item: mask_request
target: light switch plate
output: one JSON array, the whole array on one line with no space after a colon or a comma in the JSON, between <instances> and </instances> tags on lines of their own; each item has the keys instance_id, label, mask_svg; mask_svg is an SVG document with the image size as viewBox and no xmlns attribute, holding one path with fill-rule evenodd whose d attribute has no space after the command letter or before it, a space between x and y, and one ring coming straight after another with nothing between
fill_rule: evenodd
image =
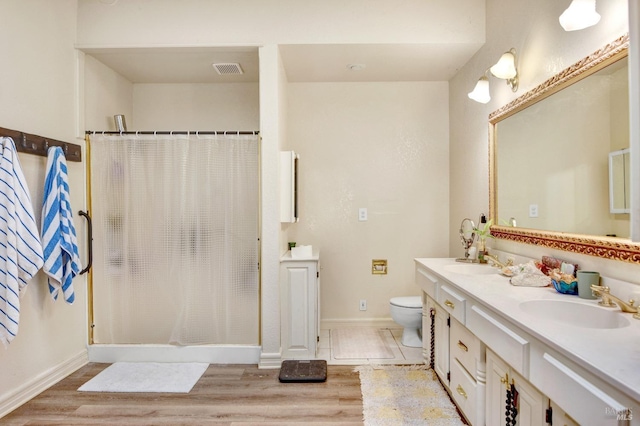
<instances>
[{"instance_id":1,"label":"light switch plate","mask_svg":"<svg viewBox=\"0 0 640 426\"><path fill-rule=\"evenodd\" d=\"M361 221L367 221L368 219L368 215L367 208L359 208L358 216L358 220Z\"/></svg>"}]
</instances>

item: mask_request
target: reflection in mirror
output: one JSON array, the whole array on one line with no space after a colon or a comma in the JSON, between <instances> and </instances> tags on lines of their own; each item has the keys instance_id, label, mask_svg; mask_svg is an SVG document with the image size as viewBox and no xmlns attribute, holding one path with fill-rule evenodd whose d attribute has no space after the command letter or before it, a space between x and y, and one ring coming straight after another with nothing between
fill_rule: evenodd
<instances>
[{"instance_id":1,"label":"reflection in mirror","mask_svg":"<svg viewBox=\"0 0 640 426\"><path fill-rule=\"evenodd\" d=\"M610 213L630 213L630 148L620 150L609 153L609 186L610 208Z\"/></svg>"},{"instance_id":2,"label":"reflection in mirror","mask_svg":"<svg viewBox=\"0 0 640 426\"><path fill-rule=\"evenodd\" d=\"M628 124L628 83L627 58L622 59L496 124L495 136L497 145L497 204L500 223L514 216L519 225L526 228L582 234L629 236L629 215L621 218L609 212L609 151L629 147Z\"/></svg>"},{"instance_id":3,"label":"reflection in mirror","mask_svg":"<svg viewBox=\"0 0 640 426\"><path fill-rule=\"evenodd\" d=\"M612 212L610 208L609 153L629 148L629 107L627 57L628 47L628 34L568 68L490 115L490 216L493 220L492 232L496 237L621 260L640 263L640 244L631 243L627 238L630 230L629 214L622 211Z\"/></svg>"}]
</instances>

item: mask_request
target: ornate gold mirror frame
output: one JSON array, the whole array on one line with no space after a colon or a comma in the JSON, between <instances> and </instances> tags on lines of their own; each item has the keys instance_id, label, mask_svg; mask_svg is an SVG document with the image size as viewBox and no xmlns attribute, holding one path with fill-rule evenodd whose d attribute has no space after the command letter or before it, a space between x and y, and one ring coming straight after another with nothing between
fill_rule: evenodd
<instances>
[{"instance_id":1,"label":"ornate gold mirror frame","mask_svg":"<svg viewBox=\"0 0 640 426\"><path fill-rule=\"evenodd\" d=\"M640 243L634 243L626 239L547 231L504 226L498 224L497 206L497 186L496 157L497 153L496 128L497 123L518 112L546 98L556 92L592 74L627 55L629 44L629 36L627 34L562 71L537 87L490 114L489 119L489 162L490 216L496 225L491 225L491 234L497 238L522 243L529 244L627 262L640 263Z\"/></svg>"}]
</instances>

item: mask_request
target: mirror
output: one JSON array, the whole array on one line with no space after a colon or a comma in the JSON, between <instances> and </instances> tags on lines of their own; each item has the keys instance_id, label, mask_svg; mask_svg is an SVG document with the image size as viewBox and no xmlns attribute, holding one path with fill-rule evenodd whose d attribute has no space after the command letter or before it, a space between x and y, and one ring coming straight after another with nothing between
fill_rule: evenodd
<instances>
[{"instance_id":1,"label":"mirror","mask_svg":"<svg viewBox=\"0 0 640 426\"><path fill-rule=\"evenodd\" d=\"M625 35L575 64L490 115L490 216L493 221L492 233L495 237L614 259L640 263L640 245L626 239L630 232L629 211L610 211L609 153L626 149L629 145L629 114L627 57L629 38Z\"/></svg>"}]
</instances>

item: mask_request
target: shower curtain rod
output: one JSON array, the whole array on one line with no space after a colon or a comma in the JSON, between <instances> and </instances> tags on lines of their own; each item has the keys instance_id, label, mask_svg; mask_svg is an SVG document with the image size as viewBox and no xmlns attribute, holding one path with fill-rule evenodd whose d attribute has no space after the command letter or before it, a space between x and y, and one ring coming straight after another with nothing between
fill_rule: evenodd
<instances>
[{"instance_id":1,"label":"shower curtain rod","mask_svg":"<svg viewBox=\"0 0 640 426\"><path fill-rule=\"evenodd\" d=\"M198 135L223 135L227 134L232 135L258 135L260 131L232 131L226 130L228 131L122 131L124 132L116 131L87 131L84 133L88 135L95 134L118 135L118 134L125 135L187 135L191 134Z\"/></svg>"}]
</instances>

